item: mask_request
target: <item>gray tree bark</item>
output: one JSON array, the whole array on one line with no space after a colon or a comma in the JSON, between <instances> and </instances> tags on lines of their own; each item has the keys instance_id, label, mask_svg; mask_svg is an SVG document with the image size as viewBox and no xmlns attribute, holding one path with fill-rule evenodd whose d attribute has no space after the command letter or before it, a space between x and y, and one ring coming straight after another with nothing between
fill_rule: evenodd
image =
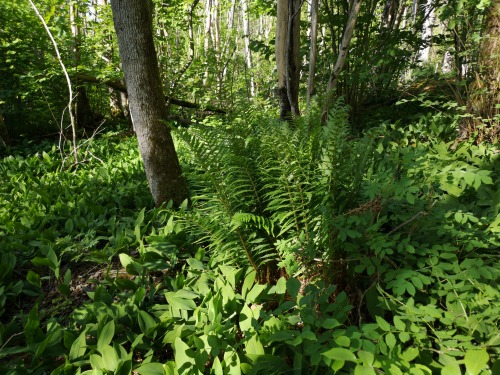
<instances>
[{"instance_id":1,"label":"gray tree bark","mask_svg":"<svg viewBox=\"0 0 500 375\"><path fill-rule=\"evenodd\" d=\"M243 29L245 46L245 57L246 67L248 72L250 76L249 83L249 91L250 97L254 97L255 93L254 81L252 74L252 59L250 47L250 28L248 8L248 0L242 0L243 25Z\"/></svg>"},{"instance_id":2,"label":"gray tree bark","mask_svg":"<svg viewBox=\"0 0 500 375\"><path fill-rule=\"evenodd\" d=\"M278 83L277 92L280 102L280 117L285 120L291 116L296 116L300 115L298 101L300 74L300 11L302 3L301 0L278 0L277 5L276 46L276 62L278 77Z\"/></svg>"},{"instance_id":3,"label":"gray tree bark","mask_svg":"<svg viewBox=\"0 0 500 375\"><path fill-rule=\"evenodd\" d=\"M150 0L111 0L113 17L128 94L130 112L136 133L149 187L157 207L171 199L175 205L180 205L188 196L188 189L183 176L170 132L164 122L168 115L165 103L152 34L152 4Z\"/></svg>"},{"instance_id":4,"label":"gray tree bark","mask_svg":"<svg viewBox=\"0 0 500 375\"><path fill-rule=\"evenodd\" d=\"M323 120L326 120L337 84L339 76L343 69L346 61L351 41L353 36L358 14L360 10L362 0L352 0L349 15L340 46L339 47L338 56L334 67L327 86L325 103L323 116Z\"/></svg>"},{"instance_id":5,"label":"gray tree bark","mask_svg":"<svg viewBox=\"0 0 500 375\"><path fill-rule=\"evenodd\" d=\"M314 85L317 51L317 43L318 21L318 0L311 0L311 4L310 15L311 19L310 34L310 43L309 66L309 71L307 89L307 101L306 99L307 106L309 106L311 98L314 94L315 90Z\"/></svg>"}]
</instances>

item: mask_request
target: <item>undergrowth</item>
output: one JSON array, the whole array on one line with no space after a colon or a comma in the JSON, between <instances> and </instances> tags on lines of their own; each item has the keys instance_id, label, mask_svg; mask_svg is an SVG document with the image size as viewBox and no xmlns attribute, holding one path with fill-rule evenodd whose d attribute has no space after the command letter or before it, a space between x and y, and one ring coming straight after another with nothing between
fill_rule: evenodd
<instances>
[{"instance_id":1,"label":"undergrowth","mask_svg":"<svg viewBox=\"0 0 500 375\"><path fill-rule=\"evenodd\" d=\"M62 171L58 148L48 144L16 151L0 161L0 250L0 371L4 374L305 374L496 374L500 370L499 293L500 165L497 147L464 143L451 152L454 116L424 116L410 126L382 125L357 138L350 133L347 108L339 101L323 127L315 110L290 123L278 122L262 109L248 108L227 122L174 130L179 153L191 192L193 204L174 211L168 206L153 210L135 140L110 133L87 144L85 162L72 171Z\"/></svg>"}]
</instances>

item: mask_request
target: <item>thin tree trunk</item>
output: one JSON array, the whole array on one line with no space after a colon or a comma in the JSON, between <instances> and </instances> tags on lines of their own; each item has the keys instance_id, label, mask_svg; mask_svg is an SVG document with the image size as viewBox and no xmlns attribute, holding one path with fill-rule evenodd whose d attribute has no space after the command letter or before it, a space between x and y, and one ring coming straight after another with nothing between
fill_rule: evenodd
<instances>
[{"instance_id":1,"label":"thin tree trunk","mask_svg":"<svg viewBox=\"0 0 500 375\"><path fill-rule=\"evenodd\" d=\"M4 121L4 119L1 113L0 114L0 150L2 147L6 147L10 145L10 139L9 135L8 130Z\"/></svg>"},{"instance_id":2,"label":"thin tree trunk","mask_svg":"<svg viewBox=\"0 0 500 375\"><path fill-rule=\"evenodd\" d=\"M59 49L55 40L48 26L45 21L44 17L41 15L33 1L29 0L31 6L43 25L46 31L50 38L55 50L57 58L60 64L64 74L66 78L68 89L69 96L68 103L68 109L70 120L71 127L72 131L72 152L74 159L74 163L78 165L78 155L76 129L76 122L74 117L73 108L73 90L70 78L60 54ZM61 124L61 136L63 131L63 124Z\"/></svg>"},{"instance_id":3,"label":"thin tree trunk","mask_svg":"<svg viewBox=\"0 0 500 375\"><path fill-rule=\"evenodd\" d=\"M298 94L300 75L300 56L299 52L300 44L300 10L302 4L300 0L278 0L277 6L276 45L275 51L278 80L277 94L280 102L280 116L283 120L287 119L291 116L296 116L300 115L298 103Z\"/></svg>"},{"instance_id":4,"label":"thin tree trunk","mask_svg":"<svg viewBox=\"0 0 500 375\"><path fill-rule=\"evenodd\" d=\"M205 36L204 41L204 46L205 62L208 62L208 57L210 53L210 42L212 30L212 0L206 0L205 9L205 23L204 32ZM205 69L203 81L203 85L206 85L208 80L209 74L208 64L207 64Z\"/></svg>"},{"instance_id":5,"label":"thin tree trunk","mask_svg":"<svg viewBox=\"0 0 500 375\"><path fill-rule=\"evenodd\" d=\"M318 0L311 0L311 6L310 15L311 19L310 36L309 66L309 70L307 90L307 97L306 101L308 107L309 106L311 98L315 93L314 81L315 75L316 64L317 50L317 43L318 21Z\"/></svg>"},{"instance_id":6,"label":"thin tree trunk","mask_svg":"<svg viewBox=\"0 0 500 375\"><path fill-rule=\"evenodd\" d=\"M94 115L92 111L85 87L77 81L74 82L75 90L75 102L74 102L76 118L76 124L79 129L93 128L94 124ZM80 44L81 44L82 31L79 24L79 16L78 3L75 1L69 3L69 9L70 23L73 40L73 67L79 67L81 59Z\"/></svg>"},{"instance_id":7,"label":"thin tree trunk","mask_svg":"<svg viewBox=\"0 0 500 375\"><path fill-rule=\"evenodd\" d=\"M243 29L245 46L245 59L247 70L250 76L249 82L250 92L250 97L253 97L255 94L254 80L253 79L251 69L252 71L252 60L250 46L250 29L248 7L248 0L242 0L243 25Z\"/></svg>"},{"instance_id":8,"label":"thin tree trunk","mask_svg":"<svg viewBox=\"0 0 500 375\"><path fill-rule=\"evenodd\" d=\"M157 206L172 200L175 205L180 205L188 196L187 186L183 176L170 132L163 122L169 115L165 104L158 64L153 42L151 4L150 0L115 0L111 2L113 17L127 89L131 116L137 136L140 150L150 190Z\"/></svg>"},{"instance_id":9,"label":"thin tree trunk","mask_svg":"<svg viewBox=\"0 0 500 375\"><path fill-rule=\"evenodd\" d=\"M341 43L339 47L339 53L334 67L327 86L326 97L323 120L325 120L329 110L340 74L344 68L355 27L361 4L361 0L352 0L349 16L343 35Z\"/></svg>"},{"instance_id":10,"label":"thin tree trunk","mask_svg":"<svg viewBox=\"0 0 500 375\"><path fill-rule=\"evenodd\" d=\"M479 70L476 72L474 81L469 88L469 96L467 106L468 111L474 116L470 118L465 118L461 126L461 138L466 139L477 133L476 143L480 143L486 141L493 143L500 140L500 38L500 0L492 0L486 20L486 24L479 55Z\"/></svg>"}]
</instances>

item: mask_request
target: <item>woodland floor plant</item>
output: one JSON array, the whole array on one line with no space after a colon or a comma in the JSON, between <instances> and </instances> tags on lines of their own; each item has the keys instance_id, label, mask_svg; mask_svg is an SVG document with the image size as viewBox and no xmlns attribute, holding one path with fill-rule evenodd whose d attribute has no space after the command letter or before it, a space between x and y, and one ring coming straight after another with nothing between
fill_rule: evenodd
<instances>
[{"instance_id":1,"label":"woodland floor plant","mask_svg":"<svg viewBox=\"0 0 500 375\"><path fill-rule=\"evenodd\" d=\"M229 122L208 123L174 131L181 161L191 190L192 202L175 211L170 207L152 208L135 141L112 132L92 141L84 163L71 172L60 170L57 148L47 144L28 146L0 160L0 247L2 251L0 279L0 370L2 374L306 374L496 374L500 369L500 307L498 251L500 247L500 164L497 146L463 143L453 152L451 135L458 119L445 114L424 116L410 125L385 124L355 138L349 129L347 108L339 101L324 126L315 109L291 123L275 121L271 113L250 106Z\"/></svg>"}]
</instances>

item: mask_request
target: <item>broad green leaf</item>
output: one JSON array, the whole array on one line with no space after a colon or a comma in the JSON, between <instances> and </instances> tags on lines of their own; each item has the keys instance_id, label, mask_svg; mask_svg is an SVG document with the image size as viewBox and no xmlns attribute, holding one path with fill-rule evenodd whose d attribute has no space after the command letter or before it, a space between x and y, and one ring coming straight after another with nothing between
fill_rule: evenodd
<instances>
[{"instance_id":1,"label":"broad green leaf","mask_svg":"<svg viewBox=\"0 0 500 375\"><path fill-rule=\"evenodd\" d=\"M245 277L243 284L241 293L242 297L246 299L247 292L251 290L251 289L254 284L256 276L256 271L252 270L252 271L248 273Z\"/></svg>"},{"instance_id":2,"label":"broad green leaf","mask_svg":"<svg viewBox=\"0 0 500 375\"><path fill-rule=\"evenodd\" d=\"M40 327L40 320L38 312L38 304L35 304L28 315L28 319L24 327L24 333L26 337L27 344L34 344L39 341L39 337L42 333Z\"/></svg>"},{"instance_id":3,"label":"broad green leaf","mask_svg":"<svg viewBox=\"0 0 500 375\"><path fill-rule=\"evenodd\" d=\"M205 266L204 265L200 260L193 258L189 258L188 257L187 262L192 270L200 270L200 271L204 270Z\"/></svg>"},{"instance_id":4,"label":"broad green leaf","mask_svg":"<svg viewBox=\"0 0 500 375\"><path fill-rule=\"evenodd\" d=\"M466 368L470 375L475 375L479 374L484 367L485 367L489 360L489 356L485 348L478 350L468 350L465 354L464 360Z\"/></svg>"},{"instance_id":5,"label":"broad green leaf","mask_svg":"<svg viewBox=\"0 0 500 375\"><path fill-rule=\"evenodd\" d=\"M255 284L251 290L248 293L245 299L246 303L254 303L260 295L267 287L266 285L259 284Z\"/></svg>"},{"instance_id":6,"label":"broad green leaf","mask_svg":"<svg viewBox=\"0 0 500 375\"><path fill-rule=\"evenodd\" d=\"M115 325L114 320L112 320L109 322L104 326L99 334L97 344L97 349L102 355L102 348L110 344L114 335L115 331Z\"/></svg>"},{"instance_id":7,"label":"broad green leaf","mask_svg":"<svg viewBox=\"0 0 500 375\"><path fill-rule=\"evenodd\" d=\"M296 299L301 286L301 284L299 280L295 278L289 278L287 281L287 288L288 292L294 301Z\"/></svg>"},{"instance_id":8,"label":"broad green leaf","mask_svg":"<svg viewBox=\"0 0 500 375\"><path fill-rule=\"evenodd\" d=\"M378 325L383 331L390 332L391 327L389 323L386 320L379 316L376 316L376 321Z\"/></svg>"},{"instance_id":9,"label":"broad green leaf","mask_svg":"<svg viewBox=\"0 0 500 375\"><path fill-rule=\"evenodd\" d=\"M81 357L85 354L86 350L86 340L87 330L84 330L77 338L72 344L70 349L69 358L71 360L75 360Z\"/></svg>"},{"instance_id":10,"label":"broad green leaf","mask_svg":"<svg viewBox=\"0 0 500 375\"><path fill-rule=\"evenodd\" d=\"M151 362L146 364L145 364L134 370L136 372L140 374L141 375L164 375L165 371L163 365L160 363L155 362Z\"/></svg>"},{"instance_id":11,"label":"broad green leaf","mask_svg":"<svg viewBox=\"0 0 500 375\"><path fill-rule=\"evenodd\" d=\"M374 368L372 367L360 365L359 364L355 367L354 371L354 375L375 375L377 374Z\"/></svg>"},{"instance_id":12,"label":"broad green leaf","mask_svg":"<svg viewBox=\"0 0 500 375\"><path fill-rule=\"evenodd\" d=\"M391 332L390 332L386 335L385 340L385 341L389 349L393 349L396 345L396 339L393 333Z\"/></svg>"},{"instance_id":13,"label":"broad green leaf","mask_svg":"<svg viewBox=\"0 0 500 375\"><path fill-rule=\"evenodd\" d=\"M242 309L240 313L239 321L239 325L242 332L246 332L252 330L253 330L254 321L254 316L253 312L250 307L246 304L245 304Z\"/></svg>"},{"instance_id":14,"label":"broad green leaf","mask_svg":"<svg viewBox=\"0 0 500 375\"><path fill-rule=\"evenodd\" d=\"M337 344L337 345L348 348L350 346L351 340L346 336L340 336L336 338L335 341Z\"/></svg>"},{"instance_id":15,"label":"broad green leaf","mask_svg":"<svg viewBox=\"0 0 500 375\"><path fill-rule=\"evenodd\" d=\"M223 369L220 361L218 357L215 357L215 358L212 365L212 370L214 375L223 375Z\"/></svg>"},{"instance_id":16,"label":"broad green leaf","mask_svg":"<svg viewBox=\"0 0 500 375\"><path fill-rule=\"evenodd\" d=\"M458 364L458 363L454 365L450 364L449 364L445 366L441 369L441 375L462 375L462 372Z\"/></svg>"},{"instance_id":17,"label":"broad green leaf","mask_svg":"<svg viewBox=\"0 0 500 375\"><path fill-rule=\"evenodd\" d=\"M410 362L414 360L419 354L419 349L415 347L409 347L400 355L405 361Z\"/></svg>"},{"instance_id":18,"label":"broad green leaf","mask_svg":"<svg viewBox=\"0 0 500 375\"><path fill-rule=\"evenodd\" d=\"M405 331L406 327L406 325L401 319L399 316L394 316L393 320L395 328L401 331Z\"/></svg>"},{"instance_id":19,"label":"broad green leaf","mask_svg":"<svg viewBox=\"0 0 500 375\"><path fill-rule=\"evenodd\" d=\"M374 354L371 352L361 350L357 352L358 359L359 358L363 364L367 366L371 366L373 364L374 360Z\"/></svg>"},{"instance_id":20,"label":"broad green leaf","mask_svg":"<svg viewBox=\"0 0 500 375\"><path fill-rule=\"evenodd\" d=\"M356 356L349 350L344 348L333 348L321 354L330 359L335 360L346 361L357 362Z\"/></svg>"},{"instance_id":21,"label":"broad green leaf","mask_svg":"<svg viewBox=\"0 0 500 375\"><path fill-rule=\"evenodd\" d=\"M103 360L101 356L97 354L91 354L90 357L90 363L93 369L101 370L105 369L105 366Z\"/></svg>"},{"instance_id":22,"label":"broad green leaf","mask_svg":"<svg viewBox=\"0 0 500 375\"><path fill-rule=\"evenodd\" d=\"M196 304L190 294L189 298L186 298L187 295L180 290L176 292L166 292L165 295L168 303L172 308L182 310L193 310L196 308Z\"/></svg>"},{"instance_id":23,"label":"broad green leaf","mask_svg":"<svg viewBox=\"0 0 500 375\"><path fill-rule=\"evenodd\" d=\"M138 321L141 331L142 332L143 332L145 336L149 337L156 326L156 322L153 317L146 312L147 311L140 310L138 316Z\"/></svg>"},{"instance_id":24,"label":"broad green leaf","mask_svg":"<svg viewBox=\"0 0 500 375\"><path fill-rule=\"evenodd\" d=\"M256 333L255 332L245 344L245 346L247 354L254 355L264 355L265 353L264 348L258 337Z\"/></svg>"},{"instance_id":25,"label":"broad green leaf","mask_svg":"<svg viewBox=\"0 0 500 375\"><path fill-rule=\"evenodd\" d=\"M230 375L241 375L241 369L240 360L238 355L236 351L226 351L224 354L223 368L225 368L225 373L229 374Z\"/></svg>"},{"instance_id":26,"label":"broad green leaf","mask_svg":"<svg viewBox=\"0 0 500 375\"><path fill-rule=\"evenodd\" d=\"M194 353L190 350L189 346L182 341L181 338L177 337L174 342L175 362L177 370L181 370L185 373L191 374L195 373L193 368L195 364Z\"/></svg>"},{"instance_id":27,"label":"broad green leaf","mask_svg":"<svg viewBox=\"0 0 500 375\"><path fill-rule=\"evenodd\" d=\"M336 320L337 319L332 318L328 318L324 320L322 324L322 327L326 329L332 329L342 325L341 324L341 323Z\"/></svg>"},{"instance_id":28,"label":"broad green leaf","mask_svg":"<svg viewBox=\"0 0 500 375\"><path fill-rule=\"evenodd\" d=\"M275 293L279 295L282 295L286 293L286 279L285 277L282 277L276 282L276 286Z\"/></svg>"},{"instance_id":29,"label":"broad green leaf","mask_svg":"<svg viewBox=\"0 0 500 375\"><path fill-rule=\"evenodd\" d=\"M112 346L108 345L107 345L103 347L102 348L102 358L103 364L105 369L109 371L115 371L118 365L118 358L117 354L115 350Z\"/></svg>"}]
</instances>

